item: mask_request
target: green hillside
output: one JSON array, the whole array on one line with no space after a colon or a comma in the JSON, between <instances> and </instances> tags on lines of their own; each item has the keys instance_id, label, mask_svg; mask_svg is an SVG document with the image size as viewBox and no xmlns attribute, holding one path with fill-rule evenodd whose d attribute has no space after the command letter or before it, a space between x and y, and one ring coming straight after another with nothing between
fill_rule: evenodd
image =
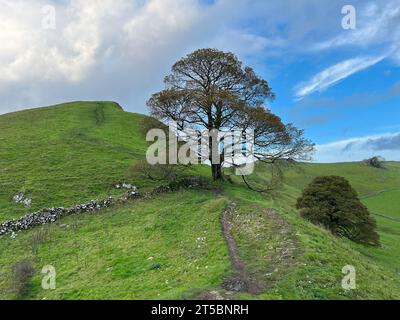
<instances>
[{"instance_id":1,"label":"green hillside","mask_svg":"<svg viewBox=\"0 0 400 320\"><path fill-rule=\"evenodd\" d=\"M0 237L0 299L14 299L12 266L19 261L28 260L34 265L36 272L23 299L182 299L186 298L265 299L400 299L400 271L398 265L400 254L400 163L386 163L387 170L371 168L358 163L336 164L300 164L285 170L284 185L267 195L254 192L246 188L239 179L210 186L209 190L195 188L160 194L132 201L96 213L65 217L53 224L18 233L15 238L8 235ZM148 181L134 179L128 169L145 154L146 146L140 128L140 122L145 116L124 112L117 104L109 102L81 102L19 112L0 116L0 222L43 208L54 206L67 206L120 193L113 185L124 180L141 187L151 185ZM382 244L381 248L367 248L333 236L328 232L300 218L293 205L304 187L317 175L340 175L348 178L377 220ZM57 270L57 290L44 291L41 287L41 267L52 264ZM349 263L357 269L357 290L346 291L341 288L342 268ZM240 277L249 285L237 293L228 289L238 275L237 261L246 266ZM31 209L13 202L12 197L21 191L32 199ZM267 183L263 168L259 167L251 179L261 186ZM204 176L208 169L198 167L196 173Z\"/></svg>"},{"instance_id":2,"label":"green hillside","mask_svg":"<svg viewBox=\"0 0 400 320\"><path fill-rule=\"evenodd\" d=\"M363 202L369 209L378 223L378 228L381 238L381 248L367 248L360 246L359 250L368 257L375 259L381 263L393 269L398 273L400 272L399 262L400 260L400 196L400 163L390 162L385 164L386 169L380 169L369 167L359 163L319 164L303 164L296 170L290 170L286 175L286 183L291 186L295 186L300 190L316 176L321 175L339 175L348 179L355 188Z\"/></svg>"},{"instance_id":3,"label":"green hillside","mask_svg":"<svg viewBox=\"0 0 400 320\"><path fill-rule=\"evenodd\" d=\"M64 104L52 107L28 110L0 116L0 221L11 218L16 218L28 212L46 207L57 206L67 206L90 200L94 197L107 195L113 184L123 181L124 175L136 159L142 158L145 152L146 144L140 133L140 121L145 116L124 112L116 103L104 102L78 102ZM32 207L27 209L22 205L10 201L18 192L22 192L32 199Z\"/></svg>"},{"instance_id":4,"label":"green hillside","mask_svg":"<svg viewBox=\"0 0 400 320\"><path fill-rule=\"evenodd\" d=\"M395 269L398 275L400 272L400 194L400 190L393 190L380 193L374 196L368 196L363 199L363 201L374 215L378 223L378 228L380 232L382 247L377 249L367 248L361 248L361 251L366 254Z\"/></svg>"},{"instance_id":5,"label":"green hillside","mask_svg":"<svg viewBox=\"0 0 400 320\"><path fill-rule=\"evenodd\" d=\"M7 267L28 257L39 267L39 274L33 279L28 295L24 298L43 299L144 299L168 299L180 297L194 288L201 290L218 285L219 281L229 270L229 259L219 227L219 214L224 208L224 199L213 199L212 194L206 193L187 192L182 194L171 194L152 201L142 201L114 210L110 210L94 215L76 216L63 219L60 223L43 228L33 229L18 235L15 240L5 236L0 243L1 253L0 266ZM53 265L57 271L57 291L42 291L40 269L45 265ZM0 297L12 299L13 293L8 290L12 285L12 277L6 276L10 271L6 269L0 279ZM206 241L196 241L202 237L206 237Z\"/></svg>"}]
</instances>

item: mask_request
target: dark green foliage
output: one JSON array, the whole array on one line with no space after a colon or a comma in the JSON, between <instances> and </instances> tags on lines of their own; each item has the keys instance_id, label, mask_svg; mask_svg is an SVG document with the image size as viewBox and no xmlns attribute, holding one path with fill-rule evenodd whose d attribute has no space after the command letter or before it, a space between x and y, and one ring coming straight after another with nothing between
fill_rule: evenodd
<instances>
[{"instance_id":1,"label":"dark green foliage","mask_svg":"<svg viewBox=\"0 0 400 320\"><path fill-rule=\"evenodd\" d=\"M364 160L363 162L365 165L380 169L385 169L384 163L383 162L385 161L382 157L378 156L374 156L374 157Z\"/></svg>"},{"instance_id":2,"label":"dark green foliage","mask_svg":"<svg viewBox=\"0 0 400 320\"><path fill-rule=\"evenodd\" d=\"M161 264L157 263L155 263L150 266L150 270L156 270L161 269Z\"/></svg>"},{"instance_id":3,"label":"dark green foliage","mask_svg":"<svg viewBox=\"0 0 400 320\"><path fill-rule=\"evenodd\" d=\"M313 223L322 225L337 236L346 237L353 241L366 245L379 245L379 236L376 230L376 222L370 215L367 208L361 203L356 192L345 178L337 176L322 176L314 179L305 189L302 195L297 201L297 209L301 209L301 216L305 218Z\"/></svg>"}]
</instances>

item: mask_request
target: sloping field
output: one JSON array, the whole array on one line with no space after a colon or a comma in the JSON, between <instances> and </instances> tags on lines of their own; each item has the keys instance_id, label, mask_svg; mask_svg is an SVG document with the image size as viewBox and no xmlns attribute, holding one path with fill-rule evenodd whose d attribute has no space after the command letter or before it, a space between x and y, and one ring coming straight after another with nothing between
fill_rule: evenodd
<instances>
[{"instance_id":1,"label":"sloping field","mask_svg":"<svg viewBox=\"0 0 400 320\"><path fill-rule=\"evenodd\" d=\"M110 102L76 102L51 107L35 109L2 115L0 117L0 221L18 217L29 212L52 206L71 206L77 203L90 201L94 197L106 196L113 191L113 184L121 181L129 168L137 159L143 158L147 147L140 130L140 122L146 116L124 112L117 104ZM32 208L26 208L21 204L16 204L11 200L17 193L23 193L32 200Z\"/></svg>"},{"instance_id":2,"label":"sloping field","mask_svg":"<svg viewBox=\"0 0 400 320\"><path fill-rule=\"evenodd\" d=\"M208 190L193 188L136 200L95 213L65 217L53 224L10 235L0 237L0 299L16 298L13 265L25 260L33 266L35 273L22 299L174 299L204 297L236 299L400 299L399 261L400 225L400 163L386 163L386 170L372 168L358 163L334 164L300 164L286 169L283 184L270 193L262 194L249 190L237 179L211 185ZM145 116L124 112L117 104L110 102L79 102L39 109L23 111L0 116L0 221L18 217L29 212L52 206L68 206L121 193L113 184L125 181L137 185L140 189L151 184L144 180L133 180L128 170L136 161L144 157L146 146L141 129L141 122ZM299 217L294 205L303 188L318 175L338 175L347 177L377 220L382 243L381 248L367 248L336 237ZM43 290L41 286L41 271L44 265L53 265L58 273L56 290ZM357 271L357 289L349 292L342 289L342 267L353 264ZM29 209L11 200L19 192L33 200ZM259 186L265 185L268 178L260 166L252 178ZM191 169L193 174L208 175L208 167ZM235 209L226 217L227 209L234 204ZM237 284L244 279L249 286Z\"/></svg>"}]
</instances>

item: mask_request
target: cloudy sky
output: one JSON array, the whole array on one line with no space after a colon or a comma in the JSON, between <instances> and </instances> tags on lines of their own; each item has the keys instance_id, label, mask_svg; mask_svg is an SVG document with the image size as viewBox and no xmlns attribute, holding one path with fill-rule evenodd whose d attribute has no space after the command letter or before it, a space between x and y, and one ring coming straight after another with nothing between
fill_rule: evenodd
<instances>
[{"instance_id":1,"label":"cloudy sky","mask_svg":"<svg viewBox=\"0 0 400 320\"><path fill-rule=\"evenodd\" d=\"M314 160L323 162L360 160L373 155L379 155L391 160L400 160L400 0L290 0L272 1L258 0L0 0L0 113L75 100L116 100L128 111L147 113L145 103L151 93L163 88L162 80L176 60L197 48L210 47L232 51L269 81L278 98L267 106L286 121L305 129L306 135L318 145ZM344 29L342 7L351 4L356 10L356 29Z\"/></svg>"}]
</instances>

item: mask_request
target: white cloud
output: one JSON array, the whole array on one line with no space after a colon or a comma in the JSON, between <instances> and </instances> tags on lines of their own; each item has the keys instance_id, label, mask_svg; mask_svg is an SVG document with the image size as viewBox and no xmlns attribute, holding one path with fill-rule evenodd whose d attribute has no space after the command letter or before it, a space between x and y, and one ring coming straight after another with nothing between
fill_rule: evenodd
<instances>
[{"instance_id":1,"label":"white cloud","mask_svg":"<svg viewBox=\"0 0 400 320\"><path fill-rule=\"evenodd\" d=\"M124 103L140 102L141 106L135 108L144 112L145 95L149 94L148 90L160 85L167 68L172 62L186 51L186 46L190 46L192 42L191 36L207 17L206 13L200 11L196 0L151 0L146 2L125 0L79 0L58 2L41 0L28 1L0 0L0 42L2 46L0 54L0 113L24 107L48 104L70 100L98 100L103 99L120 101ZM42 8L50 3L56 7L56 30L42 29L43 14ZM205 35L209 28L204 28Z\"/></svg>"},{"instance_id":2,"label":"white cloud","mask_svg":"<svg viewBox=\"0 0 400 320\"><path fill-rule=\"evenodd\" d=\"M39 106L70 100L118 100L126 109L142 112L146 111L145 102L151 93L162 87L162 79L174 62L188 52L201 47L214 47L224 50L232 50L245 62L264 72L270 81L270 74L279 75L283 64L293 62L299 52L304 53L316 42L320 43L339 26L340 9L336 0L325 4L318 0L306 0L290 1L238 0L233 3L227 0L217 0L208 4L199 0L0 0L0 114L23 107ZM44 5L54 5L56 9L56 30L41 29L42 9ZM385 38L394 45L392 40L399 28L394 23L395 17L387 10L391 22L383 25L385 30L391 30L374 38L368 45ZM381 11L381 6L376 7L370 6L365 15L374 20ZM364 6L364 1L354 0L356 6ZM270 61L271 56L280 62ZM391 57L395 60L395 52Z\"/></svg>"},{"instance_id":3,"label":"white cloud","mask_svg":"<svg viewBox=\"0 0 400 320\"><path fill-rule=\"evenodd\" d=\"M378 155L383 157L387 160L400 161L400 132L395 133L387 133L383 134L360 137L338 141L326 144L316 145L316 152L314 156L314 161L325 163L339 162L360 161Z\"/></svg>"},{"instance_id":4,"label":"white cloud","mask_svg":"<svg viewBox=\"0 0 400 320\"><path fill-rule=\"evenodd\" d=\"M317 42L310 46L308 52L314 52L324 50L331 50L345 46L356 48L360 51L371 51L375 48L379 48L383 55L374 57L369 56L352 58L341 62L324 70L317 74L308 82L299 84L295 89L295 94L298 99L317 91L322 91L334 85L341 80L355 73L365 69L387 58L400 65L400 0L390 0L383 4L374 2L363 3L355 5L357 12L357 28L354 30L342 30L336 35L327 40Z\"/></svg>"},{"instance_id":5,"label":"white cloud","mask_svg":"<svg viewBox=\"0 0 400 320\"><path fill-rule=\"evenodd\" d=\"M100 44L100 21L117 3L110 0L102 1L102 6L96 5L94 1L73 1L69 7L56 6L57 31L42 28L41 22L44 17L41 9L47 4L43 1L35 1L27 3L20 1L1 1L0 20L0 42L10 44L3 49L0 64L0 84L2 88L10 82L25 81L57 80L61 79L72 82L82 80L96 61L96 54ZM68 21L64 26L62 22Z\"/></svg>"},{"instance_id":6,"label":"white cloud","mask_svg":"<svg viewBox=\"0 0 400 320\"><path fill-rule=\"evenodd\" d=\"M314 76L307 82L299 84L295 89L296 91L295 93L296 97L300 99L312 93L317 91L321 92L335 84L340 81L350 76L355 73L374 65L383 60L387 56L383 55L382 56L368 57L359 57L351 59L346 60L336 64L322 71Z\"/></svg>"},{"instance_id":7,"label":"white cloud","mask_svg":"<svg viewBox=\"0 0 400 320\"><path fill-rule=\"evenodd\" d=\"M72 100L117 100L129 110L146 112L145 102L151 93L162 87L162 79L176 60L188 52L201 47L213 46L224 50L233 48L240 57L250 56L265 49L268 41L262 36L253 34L251 30L235 32L234 24L243 17L243 10L254 10L243 1L239 1L235 6L226 1L219 1L211 5L205 5L197 0L62 0L34 0L30 1L14 0L0 0L0 41L2 48L0 52L0 113L27 107L37 106ZM43 9L45 5L54 5L56 9L56 30L42 29ZM234 35L225 40L223 35Z\"/></svg>"},{"instance_id":8,"label":"white cloud","mask_svg":"<svg viewBox=\"0 0 400 320\"><path fill-rule=\"evenodd\" d=\"M385 43L391 45L396 44L400 38L399 22L400 16L400 0L392 0L382 4L381 2L379 6L374 2L366 3L364 6L360 5L356 5L357 19L357 29L349 31L347 30L342 30L339 34L328 40L322 41L317 43L311 47L311 50L321 50L344 46L355 46L366 47L370 45L384 44Z\"/></svg>"}]
</instances>

